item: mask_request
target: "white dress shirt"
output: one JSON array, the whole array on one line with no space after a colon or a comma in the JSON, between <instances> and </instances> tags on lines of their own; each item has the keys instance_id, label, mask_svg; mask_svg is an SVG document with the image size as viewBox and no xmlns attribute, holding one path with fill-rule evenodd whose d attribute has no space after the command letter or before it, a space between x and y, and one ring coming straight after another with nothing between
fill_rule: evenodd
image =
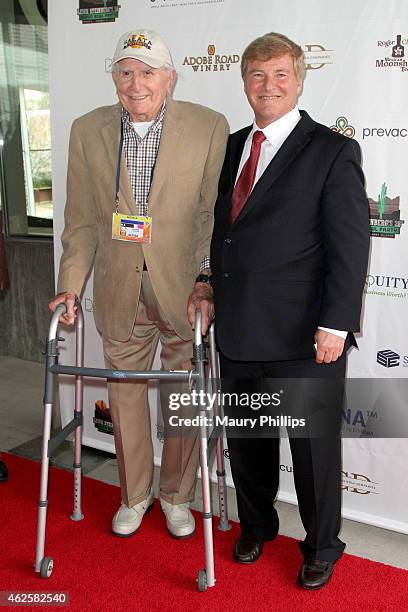
<instances>
[{"instance_id":1,"label":"white dress shirt","mask_svg":"<svg viewBox=\"0 0 408 612\"><path fill-rule=\"evenodd\" d=\"M301 118L299 110L296 105L290 112L262 129L257 126L256 122L254 122L252 129L248 136L244 146L236 179L237 181L241 173L242 169L250 154L253 134L259 130L263 132L266 138L262 144L254 184L255 185L286 139L295 127ZM337 335L344 339L347 337L348 332L319 326L318 329Z\"/></svg>"}]
</instances>

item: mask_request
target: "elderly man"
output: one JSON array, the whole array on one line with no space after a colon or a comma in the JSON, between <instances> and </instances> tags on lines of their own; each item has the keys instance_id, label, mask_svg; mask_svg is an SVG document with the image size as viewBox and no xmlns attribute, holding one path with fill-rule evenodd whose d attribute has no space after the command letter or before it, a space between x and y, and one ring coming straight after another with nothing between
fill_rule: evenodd
<instances>
[{"instance_id":1,"label":"elderly man","mask_svg":"<svg viewBox=\"0 0 408 612\"><path fill-rule=\"evenodd\" d=\"M255 116L254 123L230 136L220 181L211 251L211 265L216 317L216 333L221 355L221 372L226 390L263 390L263 378L300 378L285 389L300 389L302 381L314 397L303 416L311 415L302 437L291 437L290 441L299 511L307 535L301 545L304 561L298 577L298 585L314 590L327 584L345 546L339 538L341 503L341 442L339 435L347 349L355 342L352 332L359 330L362 298L369 248L369 218L358 144L318 123L297 106L305 74L303 51L299 46L281 34L269 33L251 42L243 54L241 68L246 96ZM241 535L234 547L234 559L241 563L254 563L261 554L265 541L275 539L280 525L274 505L279 483L279 438L270 436L258 439L229 437L228 444L233 478L236 486ZM211 288L199 283L190 300L189 313L191 323L194 308L200 301L207 301L208 315L212 315ZM290 409L300 408L296 400Z\"/></svg>"},{"instance_id":2,"label":"elderly man","mask_svg":"<svg viewBox=\"0 0 408 612\"><path fill-rule=\"evenodd\" d=\"M161 358L163 370L185 369L192 355L191 332L186 313L186 303L198 273L206 268L213 224L213 207L228 134L228 126L224 116L196 104L174 101L170 98L176 75L169 49L156 32L139 28L120 36L113 59L113 78L119 100L118 105L99 108L76 120L71 130L64 231L62 237L63 248L58 281L58 294L49 305L52 311L61 301L67 304L67 312L61 321L72 325L75 315L75 298L80 296L89 270L94 267L94 313L96 324L102 336L105 359L108 366L117 369L150 370L159 339L162 347ZM152 502L153 456L146 384L137 382L109 382L108 388L121 486L122 503L112 522L113 534L124 537L135 534ZM193 499L198 458L197 445L193 437L164 440L160 480L160 500L170 534L176 537L189 537L196 527L188 503Z\"/></svg>"}]
</instances>

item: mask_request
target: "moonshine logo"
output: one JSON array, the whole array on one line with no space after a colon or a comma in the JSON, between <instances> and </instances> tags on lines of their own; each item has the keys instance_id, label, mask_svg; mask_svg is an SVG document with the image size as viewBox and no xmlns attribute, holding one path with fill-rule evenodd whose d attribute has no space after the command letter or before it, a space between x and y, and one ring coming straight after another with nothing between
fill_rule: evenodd
<instances>
[{"instance_id":1,"label":"moonshine logo","mask_svg":"<svg viewBox=\"0 0 408 612\"><path fill-rule=\"evenodd\" d=\"M206 72L221 72L230 71L231 66L238 64L240 60L240 56L238 54L222 52L224 53L217 52L216 45L212 43L207 46L207 54L199 56L185 56L184 60L182 63L183 66L190 66L193 71L197 73Z\"/></svg>"},{"instance_id":2,"label":"moonshine logo","mask_svg":"<svg viewBox=\"0 0 408 612\"><path fill-rule=\"evenodd\" d=\"M384 48L387 50L387 56L375 60L375 67L381 69L392 69L396 68L401 70L403 72L408 72L408 63L405 57L405 46L408 45L408 38L398 34L396 36L396 40L387 40L383 41L381 40L377 41L377 47Z\"/></svg>"}]
</instances>

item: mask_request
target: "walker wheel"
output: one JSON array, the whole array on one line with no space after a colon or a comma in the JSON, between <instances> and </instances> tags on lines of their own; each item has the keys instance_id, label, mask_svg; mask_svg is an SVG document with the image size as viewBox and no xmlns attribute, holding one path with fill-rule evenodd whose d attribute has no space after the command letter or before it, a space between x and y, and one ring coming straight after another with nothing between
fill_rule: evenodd
<instances>
[{"instance_id":1,"label":"walker wheel","mask_svg":"<svg viewBox=\"0 0 408 612\"><path fill-rule=\"evenodd\" d=\"M54 563L52 558L48 557L44 557L41 562L40 569L40 576L43 578L48 578L52 575L53 567Z\"/></svg>"},{"instance_id":2,"label":"walker wheel","mask_svg":"<svg viewBox=\"0 0 408 612\"><path fill-rule=\"evenodd\" d=\"M205 592L207 588L207 580L206 569L201 569L203 570L199 570L197 580L197 587L200 592Z\"/></svg>"}]
</instances>

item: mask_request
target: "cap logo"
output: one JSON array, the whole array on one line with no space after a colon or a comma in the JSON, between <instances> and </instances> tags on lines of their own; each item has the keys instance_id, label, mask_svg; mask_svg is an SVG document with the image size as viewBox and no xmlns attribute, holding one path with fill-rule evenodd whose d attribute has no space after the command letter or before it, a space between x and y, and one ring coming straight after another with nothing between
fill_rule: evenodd
<instances>
[{"instance_id":1,"label":"cap logo","mask_svg":"<svg viewBox=\"0 0 408 612\"><path fill-rule=\"evenodd\" d=\"M152 43L151 40L147 40L143 34L133 34L131 37L124 41L123 49L130 47L134 49L139 49L143 47L149 50L151 50Z\"/></svg>"}]
</instances>

